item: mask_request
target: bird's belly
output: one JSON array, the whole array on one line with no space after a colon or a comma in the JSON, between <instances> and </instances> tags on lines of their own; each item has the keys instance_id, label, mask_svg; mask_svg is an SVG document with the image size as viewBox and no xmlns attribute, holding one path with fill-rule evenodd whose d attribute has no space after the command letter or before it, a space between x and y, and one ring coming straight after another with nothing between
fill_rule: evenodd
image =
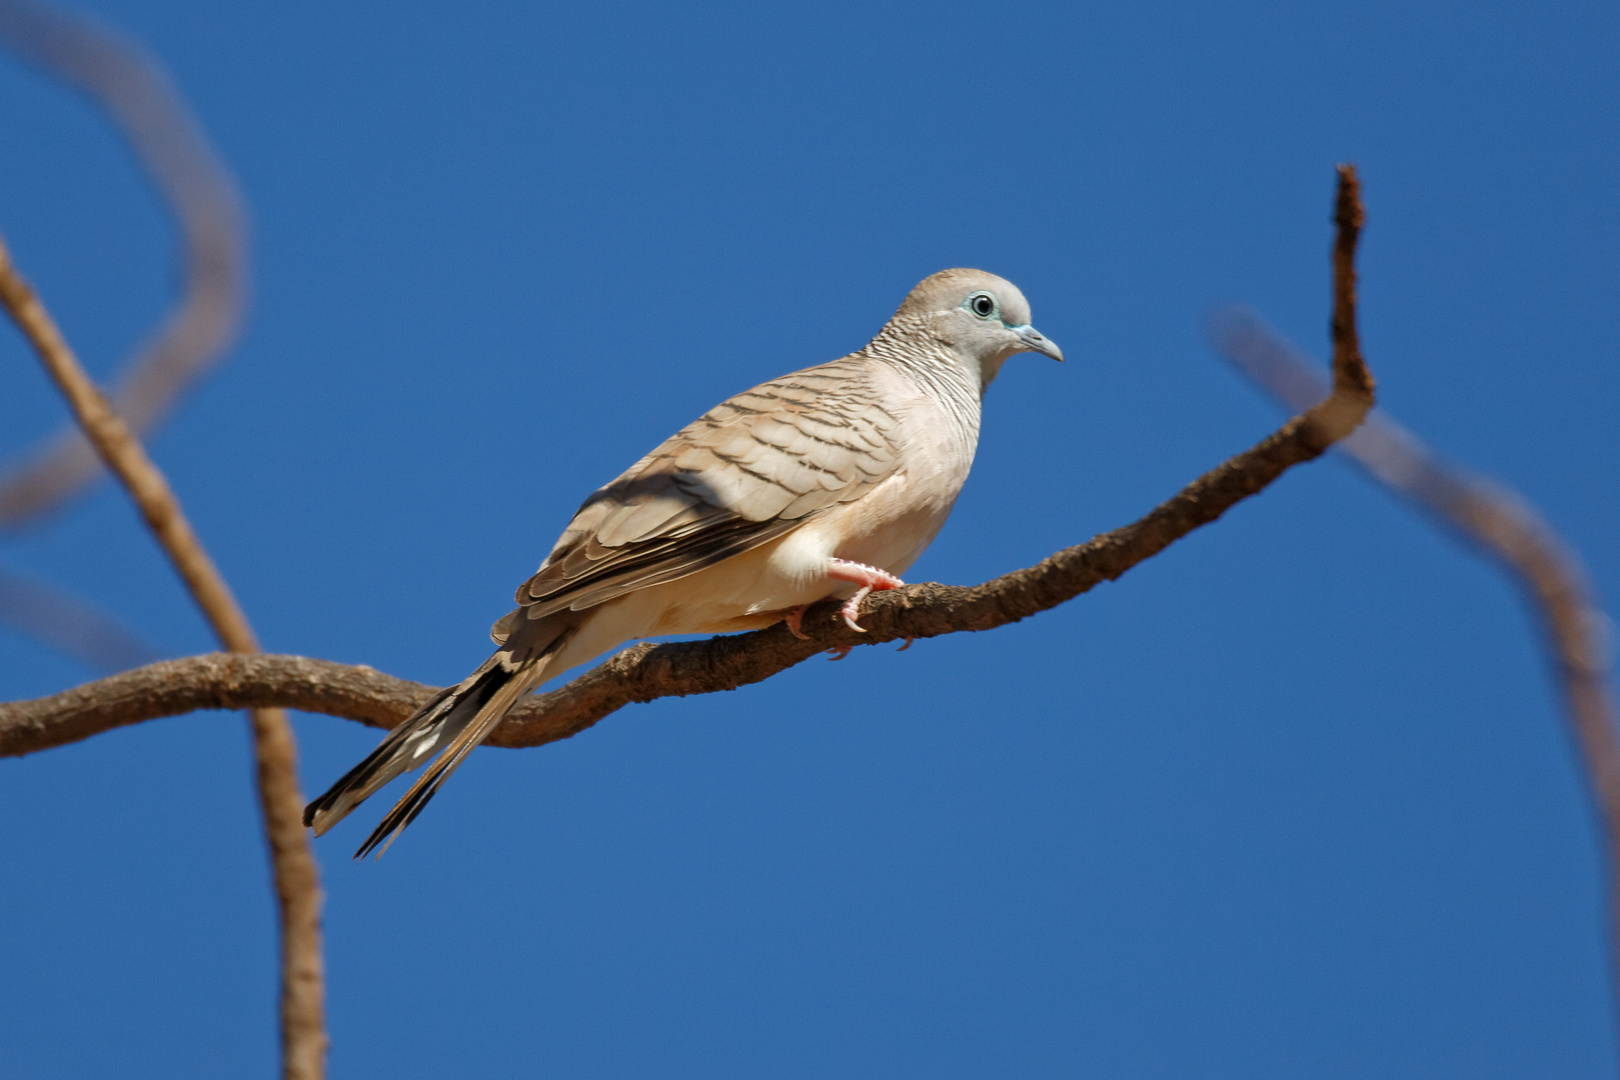
<instances>
[{"instance_id":1,"label":"bird's belly","mask_svg":"<svg viewBox=\"0 0 1620 1080\"><path fill-rule=\"evenodd\" d=\"M609 603L636 607L649 636L688 633L721 633L765 627L780 620L784 612L831 597L851 595L857 586L826 576L831 559L867 564L898 575L909 567L937 534L950 510L949 500L917 500L902 476L895 478L859 501L818 516L783 537L679 580L640 590Z\"/></svg>"}]
</instances>

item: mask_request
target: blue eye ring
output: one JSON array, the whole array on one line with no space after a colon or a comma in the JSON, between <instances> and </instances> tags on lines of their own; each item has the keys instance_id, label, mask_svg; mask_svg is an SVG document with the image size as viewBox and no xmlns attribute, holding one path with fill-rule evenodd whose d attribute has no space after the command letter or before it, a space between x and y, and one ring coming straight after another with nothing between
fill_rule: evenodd
<instances>
[{"instance_id":1,"label":"blue eye ring","mask_svg":"<svg viewBox=\"0 0 1620 1080\"><path fill-rule=\"evenodd\" d=\"M982 319L988 319L996 313L997 306L994 297L987 293L981 292L969 297L964 305L973 314Z\"/></svg>"}]
</instances>

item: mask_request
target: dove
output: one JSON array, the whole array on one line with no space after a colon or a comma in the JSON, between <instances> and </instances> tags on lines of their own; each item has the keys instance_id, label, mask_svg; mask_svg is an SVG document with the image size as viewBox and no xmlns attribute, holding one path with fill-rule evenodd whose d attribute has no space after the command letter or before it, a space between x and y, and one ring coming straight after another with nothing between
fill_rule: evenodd
<instances>
[{"instance_id":1,"label":"dove","mask_svg":"<svg viewBox=\"0 0 1620 1080\"><path fill-rule=\"evenodd\" d=\"M440 691L305 810L304 823L322 835L378 789L402 774L432 763L367 838L354 857L384 851L514 706L544 681L629 641L662 635L745 631L781 623L802 639L801 618L807 606L828 598L844 599L841 616L857 632L860 603L871 591L891 589L939 532L970 471L978 439L982 395L1010 355L1032 351L1062 361L1061 349L1031 326L1029 303L1011 282L982 270L948 269L919 282L872 341L855 353L760 384L717 405L586 499L535 574L516 591L517 607L491 628L497 651L460 683Z\"/></svg>"}]
</instances>

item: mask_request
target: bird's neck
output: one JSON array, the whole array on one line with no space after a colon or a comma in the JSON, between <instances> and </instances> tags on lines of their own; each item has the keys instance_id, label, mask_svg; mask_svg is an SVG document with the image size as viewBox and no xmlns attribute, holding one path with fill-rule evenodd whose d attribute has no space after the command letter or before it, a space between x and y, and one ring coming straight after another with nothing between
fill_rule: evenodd
<instances>
[{"instance_id":1,"label":"bird's neck","mask_svg":"<svg viewBox=\"0 0 1620 1080\"><path fill-rule=\"evenodd\" d=\"M898 370L916 384L918 388L940 404L970 459L977 442L982 394L999 363L987 371L981 370L979 364L963 358L959 350L914 327L896 327L892 322L862 351Z\"/></svg>"}]
</instances>

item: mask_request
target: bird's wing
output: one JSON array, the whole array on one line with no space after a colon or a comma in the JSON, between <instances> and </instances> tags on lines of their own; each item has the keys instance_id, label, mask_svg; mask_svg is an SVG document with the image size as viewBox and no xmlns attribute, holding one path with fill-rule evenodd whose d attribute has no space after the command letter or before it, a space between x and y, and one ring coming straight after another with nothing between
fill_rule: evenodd
<instances>
[{"instance_id":1,"label":"bird's wing","mask_svg":"<svg viewBox=\"0 0 1620 1080\"><path fill-rule=\"evenodd\" d=\"M567 608L582 610L636 589L681 578L786 534L817 513L860 498L896 471L900 458L897 415L884 405L883 382L875 377L871 358L856 354L770 381L723 402L678 433L585 502L540 570L516 592L531 620Z\"/></svg>"}]
</instances>

